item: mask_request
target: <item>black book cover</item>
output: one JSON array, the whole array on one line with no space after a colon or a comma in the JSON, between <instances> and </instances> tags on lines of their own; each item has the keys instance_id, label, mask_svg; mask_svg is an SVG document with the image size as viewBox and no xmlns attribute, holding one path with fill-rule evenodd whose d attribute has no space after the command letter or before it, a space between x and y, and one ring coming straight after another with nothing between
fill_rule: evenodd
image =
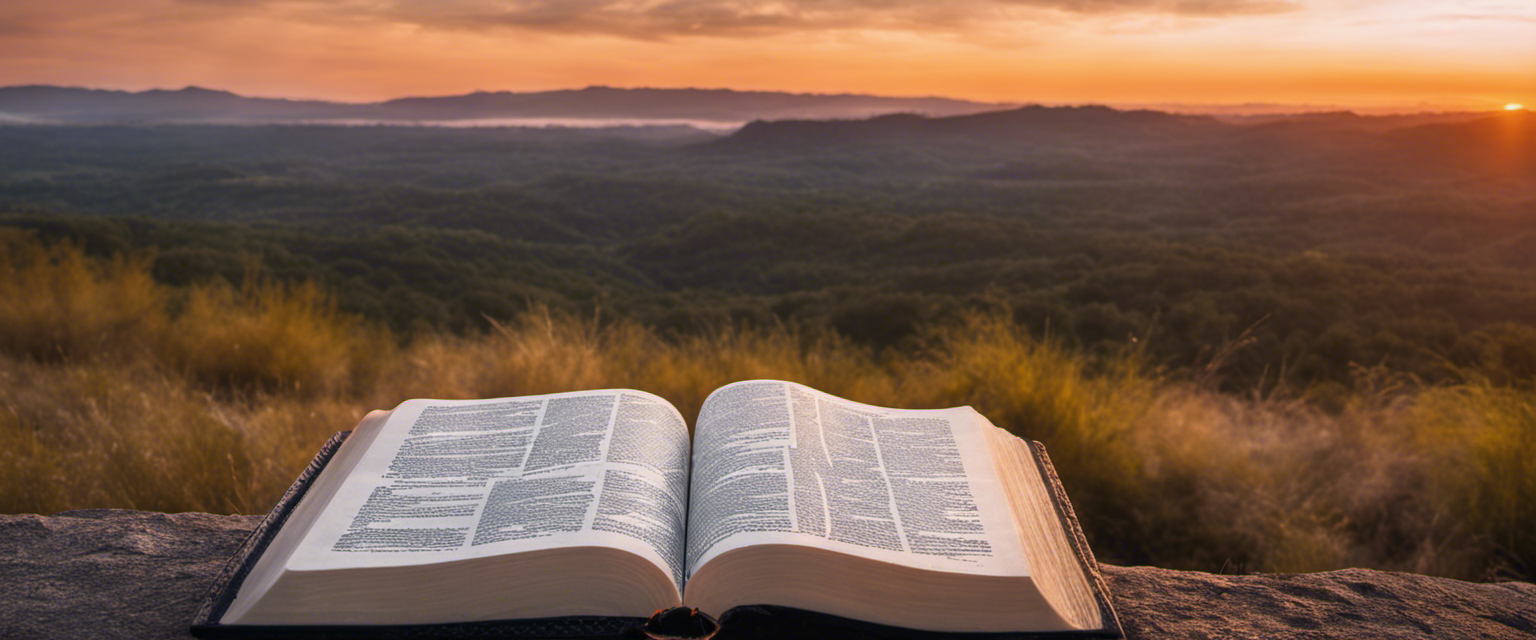
<instances>
[{"instance_id":1,"label":"black book cover","mask_svg":"<svg viewBox=\"0 0 1536 640\"><path fill-rule=\"evenodd\" d=\"M318 639L395 638L606 638L710 638L728 640L810 637L905 640L1005 640L1039 638L1119 638L1123 636L1104 581L1058 477L1041 443L1027 441L1070 543L1099 604L1105 627L1093 630L1040 632L941 632L896 627L776 605L757 605L732 608L716 620L683 608L656 612L651 618L572 616L532 619L412 625L228 625L218 622L238 594L241 584L315 480L351 432L343 430L328 440L276 505L256 527L215 578L192 621L191 634L200 638L295 638Z\"/></svg>"}]
</instances>

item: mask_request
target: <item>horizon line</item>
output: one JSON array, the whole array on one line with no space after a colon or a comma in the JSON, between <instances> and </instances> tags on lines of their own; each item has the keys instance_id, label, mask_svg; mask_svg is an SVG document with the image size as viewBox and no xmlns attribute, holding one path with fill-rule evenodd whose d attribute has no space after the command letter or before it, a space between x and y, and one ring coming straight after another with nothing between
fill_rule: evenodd
<instances>
[{"instance_id":1,"label":"horizon line","mask_svg":"<svg viewBox=\"0 0 1536 640\"><path fill-rule=\"evenodd\" d=\"M45 88L134 94L173 93L194 90L228 94L239 98L296 102L319 102L332 104L362 106L408 99L429 99L501 94L525 95L595 90L727 92L741 94L772 94L815 97L855 97L888 100L937 100L1007 109L1032 106L1053 107L1077 107L1100 106L1123 110L1152 110L1173 113L1238 116L1251 115L1302 115L1328 113L1351 113L1364 116L1419 115L1496 112L1502 109L1499 105L1480 108L1464 105L1440 104L1422 101L1414 105L1400 104L1363 104L1243 101L1217 102L1185 102L1173 100L1141 101L989 101L935 94L919 95L899 95L843 91L825 92L690 86L618 86L607 84L594 84L578 87L526 90L500 89L477 89L461 93L427 94L409 94L375 100L360 101L308 96L304 97L246 94L231 89L188 84L178 88L155 87L138 89L33 82L29 83L0 85L0 89Z\"/></svg>"}]
</instances>

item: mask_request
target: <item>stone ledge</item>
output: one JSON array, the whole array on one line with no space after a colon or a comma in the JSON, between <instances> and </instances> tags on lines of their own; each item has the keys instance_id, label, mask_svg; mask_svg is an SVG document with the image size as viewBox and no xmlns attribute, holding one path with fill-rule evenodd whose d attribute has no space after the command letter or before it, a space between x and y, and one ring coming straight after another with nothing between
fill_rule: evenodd
<instances>
[{"instance_id":1,"label":"stone ledge","mask_svg":"<svg viewBox=\"0 0 1536 640\"><path fill-rule=\"evenodd\" d=\"M188 638L187 626L208 584L260 518L193 513L173 514L116 510L67 511L54 516L0 515L0 638ZM1412 574L1354 569L1311 574L1219 575L1154 568L1103 566L1127 638L1442 638L1447 637L1536 638L1536 585L1520 582L1480 584Z\"/></svg>"}]
</instances>

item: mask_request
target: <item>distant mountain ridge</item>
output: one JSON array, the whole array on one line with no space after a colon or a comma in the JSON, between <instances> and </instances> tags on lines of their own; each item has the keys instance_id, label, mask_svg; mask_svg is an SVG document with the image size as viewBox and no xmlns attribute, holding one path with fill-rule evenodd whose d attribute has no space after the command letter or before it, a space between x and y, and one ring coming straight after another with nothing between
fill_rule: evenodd
<instances>
[{"instance_id":1,"label":"distant mountain ridge","mask_svg":"<svg viewBox=\"0 0 1536 640\"><path fill-rule=\"evenodd\" d=\"M138 92L39 85L0 87L0 114L6 114L15 119L68 124L110 124L140 122L166 122L179 120L344 117L351 105L327 102L245 97L230 92L190 86L179 90L154 89Z\"/></svg>"},{"instance_id":2,"label":"distant mountain ridge","mask_svg":"<svg viewBox=\"0 0 1536 640\"><path fill-rule=\"evenodd\" d=\"M0 87L0 121L69 124L104 124L202 122L262 122L348 120L399 122L529 118L685 120L738 124L756 120L864 118L891 113L916 113L934 116L962 115L1009 108L1008 104L976 102L938 97L904 98L854 94L810 94L719 89L627 89L597 86L582 89L535 92L477 92L455 96L409 97L370 103L352 103L248 97L229 92L192 86L177 90L156 89L139 92L39 85Z\"/></svg>"},{"instance_id":3,"label":"distant mountain ridge","mask_svg":"<svg viewBox=\"0 0 1536 640\"><path fill-rule=\"evenodd\" d=\"M898 113L859 120L787 120L751 122L733 134L698 144L700 152L750 156L764 154L788 158L877 156L888 159L927 154L963 162L977 158L1012 158L1008 163L974 174L991 179L1097 181L1138 173L1149 176L1162 172L1184 179L1194 170L1204 178L1236 175L1233 168L1276 170L1299 164L1331 167L1335 175L1380 178L1468 175L1505 179L1536 176L1536 114L1520 111L1416 117L1328 114L1242 124L1220 116L1175 114L1148 110L1120 110L1102 106L1059 107L1031 106L940 118Z\"/></svg>"},{"instance_id":4,"label":"distant mountain ridge","mask_svg":"<svg viewBox=\"0 0 1536 640\"><path fill-rule=\"evenodd\" d=\"M1058 127L1100 126L1113 119L1118 127L1137 120L1143 134L1164 130L1211 128L1216 122L1383 131L1424 124L1465 122L1485 117L1485 113L1430 113L1364 116L1346 111L1278 113L1244 116L1219 110L1206 114L1179 108L1114 108L1102 106L1025 106L935 97L894 97L847 93L825 94L685 88L618 88L602 86L537 92L481 91L460 95L407 97L364 103L249 97L227 91L191 86L176 90L154 89L139 92L46 85L0 86L0 124L152 124L175 123L244 124L307 122L426 124L524 119L566 122L611 121L622 124L693 124L724 130L759 121L878 120L863 126L865 133L882 130L888 135L917 127L927 134L951 135L966 129L998 124L1017 128L1023 119ZM952 117L975 117L950 123L922 124L923 119L935 120ZM1108 118L1108 113L1133 114L1124 118ZM807 135L815 126L797 124ZM1033 117L996 114L1019 112ZM773 134L782 135L786 127L777 127Z\"/></svg>"},{"instance_id":5,"label":"distant mountain ridge","mask_svg":"<svg viewBox=\"0 0 1536 640\"><path fill-rule=\"evenodd\" d=\"M941 98L897 98L852 94L805 94L714 89L627 89L604 87L538 92L478 92L456 96L412 97L368 103L257 98L197 87L136 92L35 85L0 88L0 124L116 125L181 123L226 124L309 123L328 124L478 124L610 127L605 135L648 135L675 145L697 144L700 152L820 155L832 150L916 153L939 152L955 158L1011 156L1024 149L1052 155L1047 168L1034 159L988 170L999 177L1100 179L1121 174L1121 166L1063 160L1111 151L1143 158L1201 158L1212 164L1311 162L1331 163L1350 173L1354 167L1390 167L1402 173L1464 171L1521 176L1536 173L1536 116L1526 111L1373 116L1334 112L1241 118L1095 106L1010 106Z\"/></svg>"}]
</instances>

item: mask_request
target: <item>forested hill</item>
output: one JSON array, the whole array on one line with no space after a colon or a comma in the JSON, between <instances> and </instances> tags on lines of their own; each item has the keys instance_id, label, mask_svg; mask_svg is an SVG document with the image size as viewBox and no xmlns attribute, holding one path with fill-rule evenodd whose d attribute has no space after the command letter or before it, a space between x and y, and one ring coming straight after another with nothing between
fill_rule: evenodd
<instances>
[{"instance_id":1,"label":"forested hill","mask_svg":"<svg viewBox=\"0 0 1536 640\"><path fill-rule=\"evenodd\" d=\"M839 149L878 148L941 154L958 164L1045 153L1076 154L1080 161L1101 166L1068 174L1047 172L1042 177L1117 175L1111 164L1136 160L1188 167L1201 163L1253 170L1290 169L1295 162L1327 167L1343 175L1409 179L1481 176L1498 179L1536 176L1536 114L1526 111L1433 119L1336 114L1326 117L1300 116L1254 124L1237 124L1210 116L1182 115L1143 110L1123 111L1101 106L1063 107L1030 106L1016 109L948 117L895 114L860 120L790 120L753 122L731 135L706 145L727 153L792 153L820 155Z\"/></svg>"},{"instance_id":2,"label":"forested hill","mask_svg":"<svg viewBox=\"0 0 1536 640\"><path fill-rule=\"evenodd\" d=\"M1179 115L1145 110L1123 111L1101 106L1063 107L1028 106L1016 109L949 117L929 117L913 114L896 114L861 120L831 121L793 120L752 122L715 146L748 149L834 143L858 143L901 145L954 141L996 145L1040 144L1058 145L1129 146L1156 143L1186 143L1229 135L1238 128L1208 116Z\"/></svg>"}]
</instances>

